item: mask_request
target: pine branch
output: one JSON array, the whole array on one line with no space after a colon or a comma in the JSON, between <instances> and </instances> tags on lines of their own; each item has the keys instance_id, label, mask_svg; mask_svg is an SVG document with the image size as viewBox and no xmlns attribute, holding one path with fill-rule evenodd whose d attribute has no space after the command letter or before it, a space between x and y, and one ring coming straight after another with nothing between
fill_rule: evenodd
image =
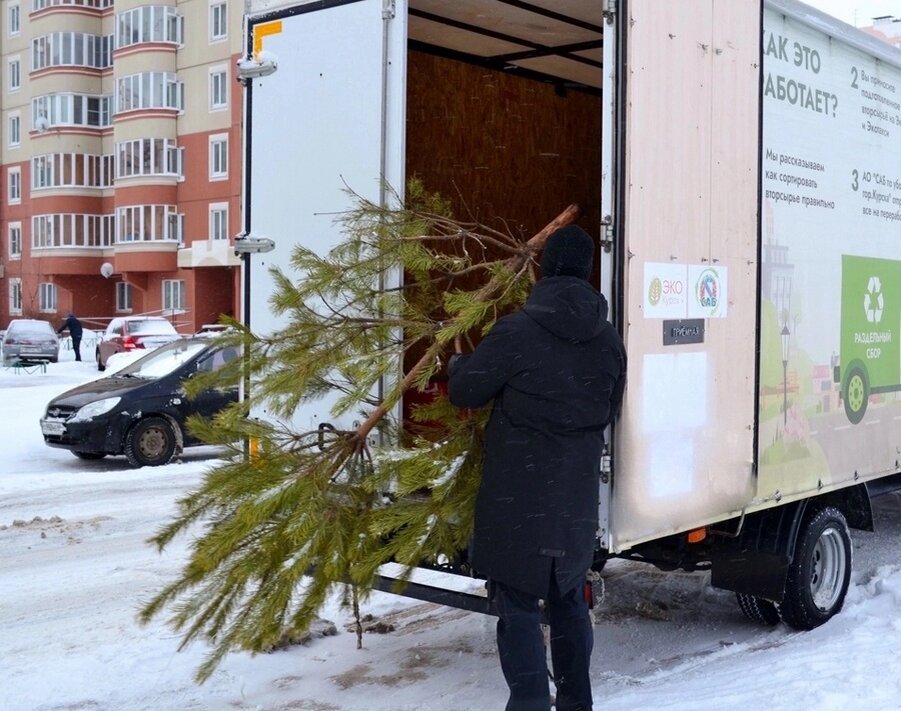
<instances>
[{"instance_id":1,"label":"pine branch","mask_svg":"<svg viewBox=\"0 0 901 711\"><path fill-rule=\"evenodd\" d=\"M264 337L238 325L221 342L244 349L244 355L216 374L201 374L188 384L189 395L243 377L251 382L245 399L207 421L193 417L188 426L197 437L226 447L225 462L211 468L199 489L178 501L178 515L149 541L162 551L178 535L193 534L189 557L178 578L160 591L140 610L143 623L169 609L171 626L181 634L181 646L203 639L212 646L196 677L203 682L230 651L268 649L285 629L305 630L332 590L344 589L343 599L359 619L359 603L370 594L381 565L394 561L404 565L403 581L420 562L454 558L468 542L481 468L482 437L488 410L460 413L442 395L412 411L419 436L410 448L371 452L367 444L373 431L398 427L391 416L407 391L424 388L439 369L439 358L453 340L490 327L498 315L518 305L529 292L531 266L550 233L577 218L578 207L570 206L527 242L477 223L457 221L449 215L445 201L414 182L408 187L408 204L389 210L356 196L353 209L339 217L347 238L325 256L298 246L290 262L298 277L273 269L272 311L284 318L284 327ZM350 430L295 429L290 420L298 406L326 395L339 394L331 415L359 414L362 423ZM405 270L407 277L399 288L383 288L388 274ZM399 378L400 357L416 352L417 362ZM375 384L392 379L380 402L375 402ZM253 457L244 457L244 441L256 442ZM247 417L264 408L272 420Z\"/></svg>"}]
</instances>

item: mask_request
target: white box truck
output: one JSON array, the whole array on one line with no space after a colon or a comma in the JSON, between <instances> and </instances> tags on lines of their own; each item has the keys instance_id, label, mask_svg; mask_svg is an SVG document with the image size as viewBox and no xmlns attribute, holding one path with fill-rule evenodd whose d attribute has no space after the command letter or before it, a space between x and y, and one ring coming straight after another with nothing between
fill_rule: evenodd
<instances>
[{"instance_id":1,"label":"white box truck","mask_svg":"<svg viewBox=\"0 0 901 711\"><path fill-rule=\"evenodd\" d=\"M736 592L745 614L764 623L781 618L797 628L812 628L840 610L849 579L852 558L848 528L872 529L870 495L896 485L901 448L901 52L795 0L712 0L674 3L654 0L247 0L245 57L238 64L245 91L244 320L260 332L275 327L268 304L270 264L285 267L296 239L324 252L340 238L332 216L349 206L345 186L375 201L386 201L382 179L399 190L415 174L429 188L456 197L477 216L500 216L528 236L571 201L584 208L582 224L599 240L599 282L628 348L629 372L624 412L613 433L610 465L603 470L598 557L625 556L665 567L710 570L713 585ZM298 411L305 425L329 422L328 401ZM433 595L411 586L413 596Z\"/></svg>"}]
</instances>

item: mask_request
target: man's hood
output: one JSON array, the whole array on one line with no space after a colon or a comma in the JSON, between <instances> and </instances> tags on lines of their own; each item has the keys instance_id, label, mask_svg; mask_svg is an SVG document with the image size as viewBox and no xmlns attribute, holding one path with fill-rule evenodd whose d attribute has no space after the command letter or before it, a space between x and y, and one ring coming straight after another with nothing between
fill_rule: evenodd
<instances>
[{"instance_id":1,"label":"man's hood","mask_svg":"<svg viewBox=\"0 0 901 711\"><path fill-rule=\"evenodd\" d=\"M582 342L592 340L608 325L607 319L608 307L605 297L582 278L568 276L543 278L536 283L523 309L526 314L548 331L557 337L572 342Z\"/></svg>"}]
</instances>

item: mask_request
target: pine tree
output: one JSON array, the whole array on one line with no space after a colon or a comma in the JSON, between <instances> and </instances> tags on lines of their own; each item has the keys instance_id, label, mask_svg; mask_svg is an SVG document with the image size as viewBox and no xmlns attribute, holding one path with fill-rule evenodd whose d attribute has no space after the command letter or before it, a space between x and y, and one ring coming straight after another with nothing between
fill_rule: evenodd
<instances>
[{"instance_id":1,"label":"pine tree","mask_svg":"<svg viewBox=\"0 0 901 711\"><path fill-rule=\"evenodd\" d=\"M574 221L579 209L572 205L528 242L478 223L454 220L445 201L411 180L403 208L387 209L353 194L353 209L339 216L345 239L325 256L298 245L291 256L293 275L273 270L276 287L270 305L285 325L272 334L255 334L232 321L234 333L220 337L224 345L242 346L245 358L232 361L219 373L192 379L189 395L226 378L247 378L247 397L209 421L191 420L191 429L204 440L225 447L226 458L207 472L200 488L178 501L178 515L150 540L162 551L178 534L194 533L188 561L179 576L140 611L144 623L168 608L172 627L183 635L180 649L198 638L210 642L212 651L196 674L203 682L230 650L245 649L256 652L275 646L285 630L307 630L330 591L341 586L359 621L359 603L371 590L380 565L400 562L408 575L419 562L452 560L468 542L480 472L482 435L488 412L458 411L442 396L413 410L414 432L404 442L391 437L402 428L391 414L407 390L426 388L455 339L487 332L497 317L523 303L534 280L534 257L554 229ZM362 424L354 430L297 431L288 423L297 406L328 393L341 394L331 414L358 413ZM263 404L272 416L264 421L247 415ZM376 432L392 446L372 447ZM386 287L402 270L403 286ZM403 358L416 361L401 377ZM379 382L388 384L377 398Z\"/></svg>"}]
</instances>

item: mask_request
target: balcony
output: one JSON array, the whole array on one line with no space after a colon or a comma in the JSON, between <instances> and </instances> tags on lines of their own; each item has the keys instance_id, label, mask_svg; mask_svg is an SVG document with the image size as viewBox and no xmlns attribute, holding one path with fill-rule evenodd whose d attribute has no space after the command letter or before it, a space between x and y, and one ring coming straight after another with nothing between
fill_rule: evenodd
<instances>
[{"instance_id":1,"label":"balcony","mask_svg":"<svg viewBox=\"0 0 901 711\"><path fill-rule=\"evenodd\" d=\"M178 258L177 263L179 268L230 267L239 266L242 260L234 254L234 247L227 238L220 240L195 240L189 247L178 250Z\"/></svg>"}]
</instances>

